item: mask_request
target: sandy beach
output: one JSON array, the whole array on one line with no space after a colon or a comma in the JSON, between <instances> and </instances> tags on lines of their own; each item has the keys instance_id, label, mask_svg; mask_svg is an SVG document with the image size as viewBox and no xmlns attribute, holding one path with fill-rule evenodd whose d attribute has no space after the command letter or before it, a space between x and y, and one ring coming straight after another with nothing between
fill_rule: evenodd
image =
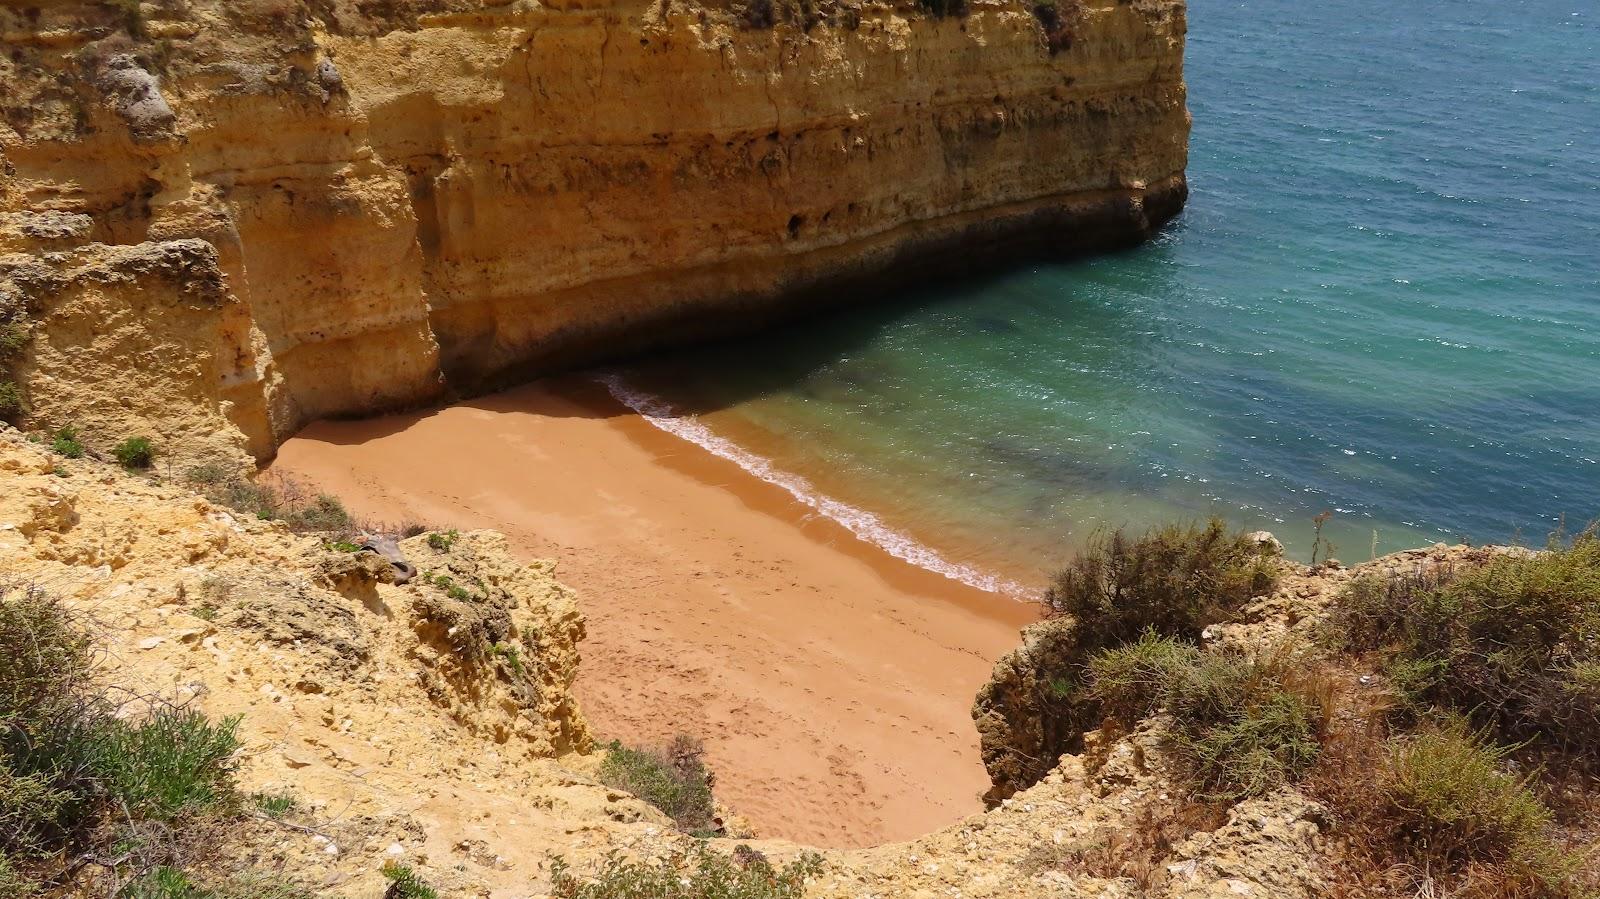
<instances>
[{"instance_id":1,"label":"sandy beach","mask_svg":"<svg viewBox=\"0 0 1600 899\"><path fill-rule=\"evenodd\" d=\"M337 495L360 517L501 530L527 558L556 558L561 580L577 589L589 622L578 691L592 725L604 737L649 744L681 730L704 739L721 798L763 834L831 846L868 845L920 835L981 808L979 796L987 786L968 709L994 659L1017 643L1017 630L1034 616L1029 606L955 582L894 558L736 466L655 428L589 381L571 380L534 385L437 410L361 421L316 423L284 445L272 470Z\"/></svg>"}]
</instances>

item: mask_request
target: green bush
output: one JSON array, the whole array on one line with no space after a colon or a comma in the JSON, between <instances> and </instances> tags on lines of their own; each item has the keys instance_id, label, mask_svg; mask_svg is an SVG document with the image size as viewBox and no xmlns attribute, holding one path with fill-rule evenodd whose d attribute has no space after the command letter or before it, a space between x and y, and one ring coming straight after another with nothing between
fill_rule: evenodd
<instances>
[{"instance_id":1,"label":"green bush","mask_svg":"<svg viewBox=\"0 0 1600 899\"><path fill-rule=\"evenodd\" d=\"M1040 702L1049 721L1045 731L1059 736L1062 745L1046 747L1041 756L1042 776L1050 759L1077 746L1084 731L1098 726L1108 713L1101 701L1121 702L1137 699L1107 690L1098 695L1089 688L1089 662L1097 653L1146 640L1154 641L1133 650L1136 654L1170 649L1162 640L1196 644L1205 626L1227 619L1252 597L1275 587L1276 565L1246 533L1230 534L1219 519L1202 526L1166 526L1132 539L1119 530L1096 534L1082 553L1054 577L1042 601L1049 616L1072 618L1071 644L1055 655L1059 669L1040 673L1051 685L1051 693ZM1110 656L1102 664L1113 664Z\"/></svg>"},{"instance_id":2,"label":"green bush","mask_svg":"<svg viewBox=\"0 0 1600 899\"><path fill-rule=\"evenodd\" d=\"M806 879L822 871L821 858L810 853L781 868L774 867L760 852L741 846L731 857L712 851L702 842L690 850L672 855L659 864L629 861L614 852L598 871L587 877L576 875L559 856L551 861L551 895L557 899L799 899L804 895Z\"/></svg>"},{"instance_id":3,"label":"green bush","mask_svg":"<svg viewBox=\"0 0 1600 899\"><path fill-rule=\"evenodd\" d=\"M12 899L28 899L38 893L38 885L33 881L17 871L4 853L0 851L0 895Z\"/></svg>"},{"instance_id":4,"label":"green bush","mask_svg":"<svg viewBox=\"0 0 1600 899\"><path fill-rule=\"evenodd\" d=\"M277 819L282 818L299 810L300 806L299 800L293 795L286 792L280 793L255 793L250 797L258 810L270 818Z\"/></svg>"},{"instance_id":5,"label":"green bush","mask_svg":"<svg viewBox=\"0 0 1600 899\"><path fill-rule=\"evenodd\" d=\"M24 348L32 337L31 330L25 322L13 321L8 321L0 324L0 363L9 362L19 356Z\"/></svg>"},{"instance_id":6,"label":"green bush","mask_svg":"<svg viewBox=\"0 0 1600 899\"><path fill-rule=\"evenodd\" d=\"M143 876L128 884L120 894L119 899L209 899L209 893L194 885L182 870L166 866L159 866Z\"/></svg>"},{"instance_id":7,"label":"green bush","mask_svg":"<svg viewBox=\"0 0 1600 899\"><path fill-rule=\"evenodd\" d=\"M152 465L155 455L155 448L150 439L145 437L129 437L117 444L112 450L114 458L124 467L130 469L147 469Z\"/></svg>"},{"instance_id":8,"label":"green bush","mask_svg":"<svg viewBox=\"0 0 1600 899\"><path fill-rule=\"evenodd\" d=\"M1557 541L1548 552L1502 556L1431 583L1358 581L1340 596L1335 618L1346 646L1355 649L1379 649L1396 692L1414 715L1424 716L1431 707L1463 713L1503 742L1522 742L1594 756L1594 746L1600 743L1600 537L1592 527L1565 545Z\"/></svg>"},{"instance_id":9,"label":"green bush","mask_svg":"<svg viewBox=\"0 0 1600 899\"><path fill-rule=\"evenodd\" d=\"M1089 660L1090 696L1100 703L1105 715L1129 723L1135 722L1149 714L1162 702L1175 680L1197 664L1200 652L1194 644L1175 638L1162 636L1147 630L1136 642L1100 651Z\"/></svg>"},{"instance_id":10,"label":"green bush","mask_svg":"<svg viewBox=\"0 0 1600 899\"><path fill-rule=\"evenodd\" d=\"M437 532L429 533L427 537L427 543L433 549L440 552L449 552L460 535L454 528L444 532Z\"/></svg>"},{"instance_id":11,"label":"green bush","mask_svg":"<svg viewBox=\"0 0 1600 899\"><path fill-rule=\"evenodd\" d=\"M293 530L338 533L350 533L354 528L353 520L338 498L327 494L318 494L308 505L289 509L283 516Z\"/></svg>"},{"instance_id":12,"label":"green bush","mask_svg":"<svg viewBox=\"0 0 1600 899\"><path fill-rule=\"evenodd\" d=\"M97 766L111 795L139 817L170 822L187 813L213 808L233 798L233 757L240 747L236 732L239 718L229 718L214 724L197 711L162 708L135 725L113 719L102 738Z\"/></svg>"},{"instance_id":13,"label":"green bush","mask_svg":"<svg viewBox=\"0 0 1600 899\"><path fill-rule=\"evenodd\" d=\"M214 503L266 520L284 521L295 533L315 533L333 536L336 542L344 542L358 530L356 524L338 498L327 494L308 495L293 481L266 478L253 482L220 465L208 464L190 468L184 475L185 482Z\"/></svg>"},{"instance_id":14,"label":"green bush","mask_svg":"<svg viewBox=\"0 0 1600 899\"><path fill-rule=\"evenodd\" d=\"M94 680L95 649L78 622L51 597L36 589L0 584L0 739L0 856L8 857L6 876L17 879L15 870L42 871L52 878L82 856L166 861L172 846L186 845L181 833L199 815L226 812L236 807L231 762L238 745L234 718L215 724L193 711L162 708L141 716L123 717ZM177 874L152 871L123 894L135 896L212 896L212 892L186 892Z\"/></svg>"},{"instance_id":15,"label":"green bush","mask_svg":"<svg viewBox=\"0 0 1600 899\"><path fill-rule=\"evenodd\" d=\"M1204 526L1169 526L1153 530L1134 540L1118 530L1096 535L1082 554L1054 577L1042 601L1051 616L1066 615L1076 619L1080 645L1090 651L1130 642L1149 629L1161 635L1197 640L1205 626L1226 619L1254 596L1273 590L1277 578L1273 563L1246 533L1229 533L1221 520L1213 519Z\"/></svg>"},{"instance_id":16,"label":"green bush","mask_svg":"<svg viewBox=\"0 0 1600 899\"><path fill-rule=\"evenodd\" d=\"M631 793L656 807L673 819L681 830L690 833L706 833L715 826L713 791L714 778L703 763L703 745L694 738L680 734L663 750L641 750L627 747L613 740L599 771L600 780L607 785Z\"/></svg>"},{"instance_id":17,"label":"green bush","mask_svg":"<svg viewBox=\"0 0 1600 899\"><path fill-rule=\"evenodd\" d=\"M1209 798L1233 800L1262 794L1303 777L1317 759L1331 719L1332 688L1311 665L1286 651L1255 655L1227 649L1200 650L1181 641L1148 633L1134 643L1100 652L1091 659L1089 695L1108 713L1128 727L1161 706L1173 717L1169 743L1199 792Z\"/></svg>"},{"instance_id":18,"label":"green bush","mask_svg":"<svg viewBox=\"0 0 1600 899\"><path fill-rule=\"evenodd\" d=\"M0 418L12 422L26 410L25 397L20 386L10 379L0 379Z\"/></svg>"},{"instance_id":19,"label":"green bush","mask_svg":"<svg viewBox=\"0 0 1600 899\"><path fill-rule=\"evenodd\" d=\"M53 436L51 446L53 451L62 456L73 459L83 458L85 452L85 448L75 428L68 426L56 431Z\"/></svg>"},{"instance_id":20,"label":"green bush","mask_svg":"<svg viewBox=\"0 0 1600 899\"><path fill-rule=\"evenodd\" d=\"M1215 798L1237 799L1260 795L1303 777L1318 758L1331 716L1331 692L1314 678L1305 675L1300 663L1286 658L1244 656L1233 653L1206 653L1188 675L1177 680L1168 696L1168 707L1180 724L1173 740L1202 793Z\"/></svg>"},{"instance_id":21,"label":"green bush","mask_svg":"<svg viewBox=\"0 0 1600 899\"><path fill-rule=\"evenodd\" d=\"M1496 745L1458 720L1392 742L1384 783L1385 792L1399 815L1418 855L1457 868L1472 862L1502 863L1554 888L1571 875L1574 862L1549 839L1553 815L1530 787L1530 777L1511 773L1507 760L1510 750Z\"/></svg>"},{"instance_id":22,"label":"green bush","mask_svg":"<svg viewBox=\"0 0 1600 899\"><path fill-rule=\"evenodd\" d=\"M118 899L315 899L315 894L305 887L278 877L255 874L244 874L227 879L219 886L202 885L192 880L190 874L178 868L160 866L130 883L120 895Z\"/></svg>"},{"instance_id":23,"label":"green bush","mask_svg":"<svg viewBox=\"0 0 1600 899\"><path fill-rule=\"evenodd\" d=\"M98 791L92 774L100 729L110 712L92 690L90 675L94 660L92 645L72 617L53 598L32 587L0 583L0 677L0 765L0 850L25 855L37 854L80 828L92 809Z\"/></svg>"},{"instance_id":24,"label":"green bush","mask_svg":"<svg viewBox=\"0 0 1600 899\"><path fill-rule=\"evenodd\" d=\"M385 863L381 870L386 879L390 880L390 886L385 894L385 899L439 899L437 891L429 885L411 867L392 861Z\"/></svg>"}]
</instances>

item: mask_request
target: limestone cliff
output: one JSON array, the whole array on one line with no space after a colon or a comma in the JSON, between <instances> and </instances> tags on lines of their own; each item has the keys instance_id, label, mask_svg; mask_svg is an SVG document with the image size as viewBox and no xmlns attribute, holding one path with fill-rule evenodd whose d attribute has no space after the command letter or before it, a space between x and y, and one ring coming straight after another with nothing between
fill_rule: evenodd
<instances>
[{"instance_id":1,"label":"limestone cliff","mask_svg":"<svg viewBox=\"0 0 1600 899\"><path fill-rule=\"evenodd\" d=\"M664 341L743 327L789 311L864 298L883 279L959 269L997 256L1064 252L1138 240L1182 207L1188 126L1182 78L1182 0L988 0L918 4L740 0L712 6L684 0L237 0L46 3L0 0L0 293L29 308L37 340L14 366L38 425L117 430L145 420L176 444L204 433L261 459L309 418L363 413ZM108 373L159 356L133 389ZM103 313L115 320L114 339L72 324ZM92 389L67 402L66 358ZM233 426L218 438L208 422L225 417Z\"/></svg>"},{"instance_id":2,"label":"limestone cliff","mask_svg":"<svg viewBox=\"0 0 1600 899\"><path fill-rule=\"evenodd\" d=\"M255 868L273 869L331 899L379 899L386 894L380 866L391 860L417 867L443 896L523 899L548 893L554 854L589 872L612 853L657 861L692 842L658 810L595 777L601 758L570 692L584 628L575 595L556 581L551 564L514 562L498 534L476 531L445 541L412 538L401 549L425 575L400 585L378 555L347 553L162 483L94 460L61 458L0 426L0 585L31 585L58 597L94 625L106 651L102 673L107 683L181 702L214 718L239 714L241 788L296 798L304 821L288 827L250 820L229 829L222 849ZM1122 738L1089 738L1093 752L1050 759L1043 779L983 812L909 842L826 852L805 893L817 899L1059 896L1068 899L1182 899L1241 895L1309 899L1327 892L1317 853L1322 810L1292 788L1242 803L1163 852L1148 872L1083 861L1174 814L1178 780L1162 757L1159 719ZM779 841L715 839L713 852L761 852L783 862L805 848ZM441 575L471 590L450 591Z\"/></svg>"}]
</instances>

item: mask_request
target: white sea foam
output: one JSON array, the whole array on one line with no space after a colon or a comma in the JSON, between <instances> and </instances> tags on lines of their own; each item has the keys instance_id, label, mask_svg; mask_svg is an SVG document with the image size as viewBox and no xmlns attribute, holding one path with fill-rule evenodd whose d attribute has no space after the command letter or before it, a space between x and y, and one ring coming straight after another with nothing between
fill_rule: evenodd
<instances>
[{"instance_id":1,"label":"white sea foam","mask_svg":"<svg viewBox=\"0 0 1600 899\"><path fill-rule=\"evenodd\" d=\"M912 564L976 588L1022 600L1032 598L1033 592L1019 583L967 565L950 561L935 550L888 526L872 513L822 494L804 477L778 469L769 461L716 434L692 416L678 414L661 399L633 388L617 373L605 373L595 377L617 400L637 412L651 425L736 464L759 479L783 489L801 503L843 526L858 538Z\"/></svg>"}]
</instances>

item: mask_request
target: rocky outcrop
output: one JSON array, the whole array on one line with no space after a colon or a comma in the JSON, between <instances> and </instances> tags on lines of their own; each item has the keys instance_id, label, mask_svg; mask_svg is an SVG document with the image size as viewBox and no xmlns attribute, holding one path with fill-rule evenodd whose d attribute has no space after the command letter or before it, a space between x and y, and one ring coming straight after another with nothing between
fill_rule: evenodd
<instances>
[{"instance_id":1,"label":"rocky outcrop","mask_svg":"<svg viewBox=\"0 0 1600 899\"><path fill-rule=\"evenodd\" d=\"M640 801L599 785L592 777L594 740L571 692L584 627L573 593L553 579L553 564L516 562L496 533L467 532L437 550L424 539L405 541L405 551L432 571L460 573L465 605L486 607L498 623L498 642L461 648L471 634L436 639L434 608L458 601L438 579L395 585L388 561L370 553L352 554L203 500L191 493L93 461L63 459L0 427L0 585L47 590L84 616L106 648L104 677L134 693L192 705L217 718L241 714L241 778L248 789L293 794L320 824L302 834L267 829L272 844L248 848L289 867L294 877L346 897L382 895L381 862L430 859L445 870L446 895L477 895L484 878L462 846L480 845L489 834L508 856L500 835L515 822L516 839L531 845L522 871L511 872L490 854L489 874L508 883L529 883L544 853L595 842L572 837L575 826L640 823L657 828L667 820ZM450 873L457 859L473 872Z\"/></svg>"},{"instance_id":2,"label":"rocky outcrop","mask_svg":"<svg viewBox=\"0 0 1600 899\"><path fill-rule=\"evenodd\" d=\"M196 239L214 248L197 280L222 287L206 322L150 323L157 346L173 328L193 333L182 356L201 360L162 390L229 422L231 440L259 459L311 417L364 413L660 342L731 330L820 304L864 302L876 284L970 268L998 257L1068 252L1139 240L1183 204L1187 125L1181 69L1185 10L1180 0L978 0L969 4L826 3L473 0L407 0L378 4L299 0L0 3L7 53L0 62L0 253L23 254L70 282L86 257L115 259L137 244L153 255L185 254ZM17 373L45 421L72 419L88 432L132 426L86 401L57 411L49 360L22 360ZM159 317L173 284L133 279L118 298L129 321ZM100 366L116 367L123 347L107 344Z\"/></svg>"},{"instance_id":3,"label":"rocky outcrop","mask_svg":"<svg viewBox=\"0 0 1600 899\"><path fill-rule=\"evenodd\" d=\"M1052 679L1077 668L1081 651L1074 636L1074 622L1069 618L1049 618L1024 628L1021 644L996 661L990 680L982 686L975 699L972 713L980 741L980 752L992 784L984 799L992 804L1036 783L1056 766L1063 752L1080 743L1082 728L1071 726L1058 706L1062 692Z\"/></svg>"}]
</instances>

